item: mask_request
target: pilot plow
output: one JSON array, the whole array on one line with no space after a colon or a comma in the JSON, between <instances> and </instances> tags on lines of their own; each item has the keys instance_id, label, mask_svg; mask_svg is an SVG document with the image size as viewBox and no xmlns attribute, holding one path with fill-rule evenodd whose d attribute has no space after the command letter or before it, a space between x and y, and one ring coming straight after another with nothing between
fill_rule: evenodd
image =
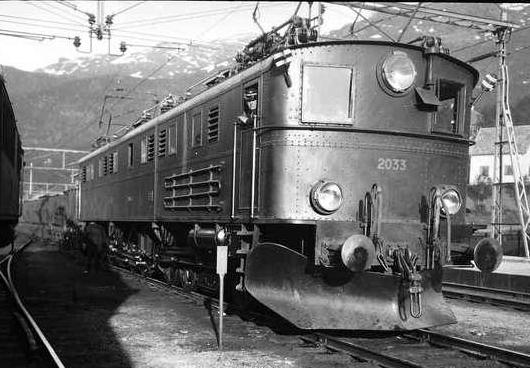
<instances>
[{"instance_id":1,"label":"pilot plow","mask_svg":"<svg viewBox=\"0 0 530 368\"><path fill-rule=\"evenodd\" d=\"M271 243L262 243L253 248L247 258L245 285L250 294L263 304L300 328L305 329L376 330L410 330L448 324L456 322L455 316L444 301L441 292L441 269L421 271L421 291L419 298L421 313L414 313L415 306L411 310L411 283L398 275L375 272L349 272L346 278L331 280L322 275L315 275L308 273L308 258L282 245Z\"/></svg>"}]
</instances>

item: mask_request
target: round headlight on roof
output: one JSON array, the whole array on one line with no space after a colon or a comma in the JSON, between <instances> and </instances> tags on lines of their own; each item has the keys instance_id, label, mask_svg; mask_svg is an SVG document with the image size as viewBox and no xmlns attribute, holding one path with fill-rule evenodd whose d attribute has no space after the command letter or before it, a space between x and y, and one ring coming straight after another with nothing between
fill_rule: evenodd
<instances>
[{"instance_id":1,"label":"round headlight on roof","mask_svg":"<svg viewBox=\"0 0 530 368\"><path fill-rule=\"evenodd\" d=\"M402 93L409 89L413 84L417 73L416 72L414 64L405 52L399 51L395 51L385 59L382 65L382 69L381 71L384 82L391 90L397 93Z\"/></svg>"},{"instance_id":2,"label":"round headlight on roof","mask_svg":"<svg viewBox=\"0 0 530 368\"><path fill-rule=\"evenodd\" d=\"M449 189L443 193L441 197L444 212L449 212L445 214L453 215L457 213L460 209L462 202L461 197L457 190L453 189Z\"/></svg>"},{"instance_id":3,"label":"round headlight on roof","mask_svg":"<svg viewBox=\"0 0 530 368\"><path fill-rule=\"evenodd\" d=\"M343 196L342 191L339 185L335 183L322 180L315 184L311 190L310 196L310 200L312 205L316 212L324 215L328 215L337 211L341 207L343 200Z\"/></svg>"}]
</instances>

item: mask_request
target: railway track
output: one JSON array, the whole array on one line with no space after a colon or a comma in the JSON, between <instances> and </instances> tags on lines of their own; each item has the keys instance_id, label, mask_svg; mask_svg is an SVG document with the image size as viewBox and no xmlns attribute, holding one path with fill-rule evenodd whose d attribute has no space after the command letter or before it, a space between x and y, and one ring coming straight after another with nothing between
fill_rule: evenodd
<instances>
[{"instance_id":1,"label":"railway track","mask_svg":"<svg viewBox=\"0 0 530 368\"><path fill-rule=\"evenodd\" d=\"M513 351L460 338L437 333L427 330L417 330L404 333L387 333L379 334L372 332L365 334L339 336L329 333L307 333L300 332L299 338L305 343L350 355L355 359L361 361L367 361L378 366L388 368L460 367L519 367L526 368L530 367L530 355ZM178 287L134 272L117 266L111 266L114 270L141 278L155 286L198 302L204 301L206 296L196 292L187 292ZM265 318L270 323L271 317L253 313L254 318L261 321ZM211 305L218 310L218 301L213 299ZM225 302L225 308L234 307ZM435 361L431 358L436 355Z\"/></svg>"},{"instance_id":2,"label":"railway track","mask_svg":"<svg viewBox=\"0 0 530 368\"><path fill-rule=\"evenodd\" d=\"M0 259L0 276L2 287L0 290L0 330L8 332L2 336L0 347L0 361L7 367L45 367L64 368L64 366L52 347L22 301L15 286L13 272L14 258L35 240L32 238L20 246L15 248L12 253L7 254Z\"/></svg>"},{"instance_id":3,"label":"railway track","mask_svg":"<svg viewBox=\"0 0 530 368\"><path fill-rule=\"evenodd\" d=\"M454 299L462 299L477 302L484 302L495 305L518 309L526 311L530 311L530 294L521 292L475 286L456 283L444 282L443 285L443 292L444 296Z\"/></svg>"}]
</instances>

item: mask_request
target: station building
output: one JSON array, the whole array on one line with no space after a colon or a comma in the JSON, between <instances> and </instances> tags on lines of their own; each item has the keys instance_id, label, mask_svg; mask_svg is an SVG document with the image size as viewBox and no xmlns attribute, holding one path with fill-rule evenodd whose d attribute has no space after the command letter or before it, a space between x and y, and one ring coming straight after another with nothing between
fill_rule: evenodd
<instances>
[{"instance_id":1,"label":"station building","mask_svg":"<svg viewBox=\"0 0 530 368\"><path fill-rule=\"evenodd\" d=\"M495 143L497 140L495 127L483 127L478 132L475 138L475 145L470 147L470 157L469 184L476 184L482 182L491 182L493 178L494 152L496 148ZM526 182L530 180L530 125L519 125L514 127L515 129L516 141L519 154L519 160L522 174ZM502 181L505 183L514 183L513 169L507 141L503 146L502 169ZM506 141L507 134L504 130L504 141Z\"/></svg>"}]
</instances>

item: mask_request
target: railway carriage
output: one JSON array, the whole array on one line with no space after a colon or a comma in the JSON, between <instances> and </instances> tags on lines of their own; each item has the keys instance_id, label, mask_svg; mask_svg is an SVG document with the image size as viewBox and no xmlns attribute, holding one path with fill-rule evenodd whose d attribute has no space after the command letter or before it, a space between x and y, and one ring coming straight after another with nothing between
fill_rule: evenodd
<instances>
[{"instance_id":1,"label":"railway carriage","mask_svg":"<svg viewBox=\"0 0 530 368\"><path fill-rule=\"evenodd\" d=\"M20 213L22 172L23 164L23 151L19 133L17 127L14 113L12 107L5 85L3 77L0 76L0 248L13 242L14 236L14 228L17 224Z\"/></svg>"},{"instance_id":2,"label":"railway carriage","mask_svg":"<svg viewBox=\"0 0 530 368\"><path fill-rule=\"evenodd\" d=\"M454 316L441 297L442 266L450 257L451 229L464 223L465 186L468 179L470 99L479 74L474 68L450 56L437 39L426 36L419 45L366 41L319 42L299 36L278 46L270 33L251 43L237 59L239 67L219 73L205 82L205 90L80 159L81 179L80 204L82 221L95 221L108 225L114 238L113 257L129 264L162 271L170 281L191 287L215 288L215 246L229 245L229 279L234 297L247 293L300 328L384 330L420 328L455 322Z\"/></svg>"}]
</instances>

